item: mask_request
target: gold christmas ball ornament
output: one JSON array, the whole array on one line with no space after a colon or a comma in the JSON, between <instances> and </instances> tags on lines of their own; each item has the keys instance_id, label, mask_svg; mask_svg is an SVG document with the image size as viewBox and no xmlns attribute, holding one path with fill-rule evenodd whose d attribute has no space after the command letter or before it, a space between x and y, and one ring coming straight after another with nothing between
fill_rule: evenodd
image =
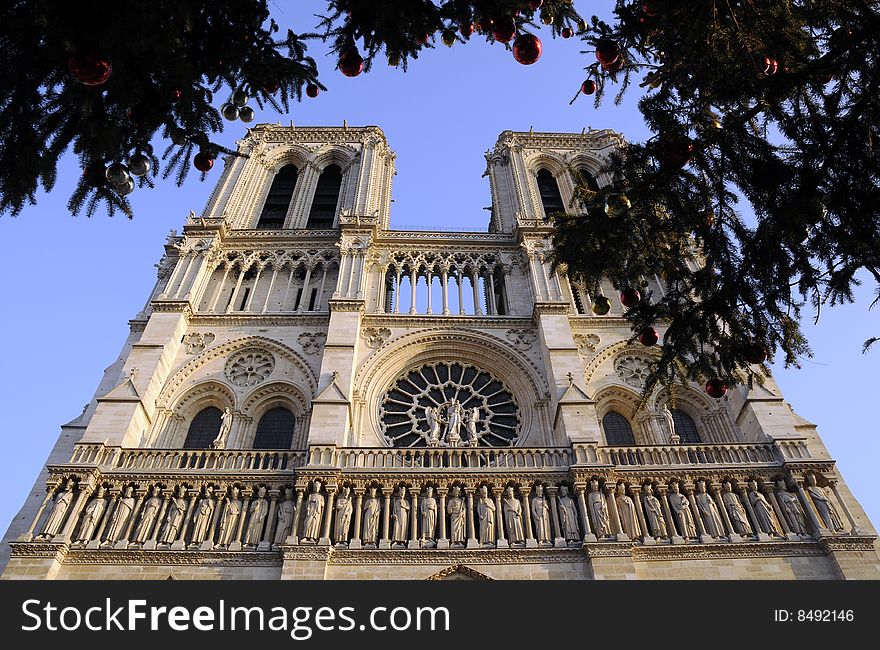
<instances>
[{"instance_id":1,"label":"gold christmas ball ornament","mask_svg":"<svg viewBox=\"0 0 880 650\"><path fill-rule=\"evenodd\" d=\"M609 217L618 217L624 215L631 207L631 202L625 194L619 193L621 194L612 194L607 197L604 208L606 213Z\"/></svg>"},{"instance_id":2,"label":"gold christmas ball ornament","mask_svg":"<svg viewBox=\"0 0 880 650\"><path fill-rule=\"evenodd\" d=\"M401 62L400 56L395 53L391 53L387 55L388 65L392 67L398 67Z\"/></svg>"},{"instance_id":3,"label":"gold christmas ball ornament","mask_svg":"<svg viewBox=\"0 0 880 650\"><path fill-rule=\"evenodd\" d=\"M554 15L550 11L542 10L541 15L541 20L543 24L547 25L551 25L554 23L555 19Z\"/></svg>"},{"instance_id":4,"label":"gold christmas ball ornament","mask_svg":"<svg viewBox=\"0 0 880 650\"><path fill-rule=\"evenodd\" d=\"M456 42L456 38L455 33L451 30L444 30L441 35L441 39L444 45L450 47Z\"/></svg>"}]
</instances>

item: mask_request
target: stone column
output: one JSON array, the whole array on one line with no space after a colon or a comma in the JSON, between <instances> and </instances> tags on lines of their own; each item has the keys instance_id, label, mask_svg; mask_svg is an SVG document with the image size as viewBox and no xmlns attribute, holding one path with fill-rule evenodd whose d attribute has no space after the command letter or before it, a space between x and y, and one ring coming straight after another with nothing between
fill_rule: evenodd
<instances>
[{"instance_id":1,"label":"stone column","mask_svg":"<svg viewBox=\"0 0 880 650\"><path fill-rule=\"evenodd\" d=\"M305 305L306 305L309 299L308 294L310 287L312 268L310 265L306 265L306 271L303 283L302 292L300 295L300 299L296 311L301 312L306 311Z\"/></svg>"},{"instance_id":2,"label":"stone column","mask_svg":"<svg viewBox=\"0 0 880 650\"><path fill-rule=\"evenodd\" d=\"M678 544L685 543L685 539L677 533L676 523L671 511L668 499L668 486L657 484L657 490L667 524L667 528L671 544Z\"/></svg>"},{"instance_id":3,"label":"stone column","mask_svg":"<svg viewBox=\"0 0 880 650\"><path fill-rule=\"evenodd\" d=\"M224 264L224 273L215 293L214 297L209 306L207 311L215 312L216 310L217 303L225 285L227 280L230 268L230 264Z\"/></svg>"},{"instance_id":4,"label":"stone column","mask_svg":"<svg viewBox=\"0 0 880 650\"><path fill-rule=\"evenodd\" d=\"M612 527L616 535L616 541L629 541L629 538L623 530L620 520L616 504L615 492L616 486L607 482L604 487L605 497L608 504Z\"/></svg>"},{"instance_id":5,"label":"stone column","mask_svg":"<svg viewBox=\"0 0 880 650\"><path fill-rule=\"evenodd\" d=\"M277 489L273 489L268 491L270 502L267 518L264 529L264 533L258 546L257 550L266 551L270 549L274 535L274 528L277 522L275 517L279 496L281 491ZM213 533L213 525L212 527L212 535Z\"/></svg>"},{"instance_id":6,"label":"stone column","mask_svg":"<svg viewBox=\"0 0 880 650\"><path fill-rule=\"evenodd\" d=\"M437 492L439 499L438 517L439 529L437 544L437 549L449 549L449 541L447 537L447 515L446 510L447 506L446 499L448 487L438 487Z\"/></svg>"},{"instance_id":7,"label":"stone column","mask_svg":"<svg viewBox=\"0 0 880 650\"><path fill-rule=\"evenodd\" d=\"M843 510L845 515L851 526L850 534L857 535L861 533L861 529L857 524L851 511L845 500L840 496L837 485L838 485L837 481L829 481L829 485L837 501Z\"/></svg>"},{"instance_id":8,"label":"stone column","mask_svg":"<svg viewBox=\"0 0 880 650\"><path fill-rule=\"evenodd\" d=\"M466 516L468 537L466 547L469 548L479 548L480 544L476 538L474 520L474 497L475 488L471 487L465 487L467 503L467 509Z\"/></svg>"},{"instance_id":9,"label":"stone column","mask_svg":"<svg viewBox=\"0 0 880 650\"><path fill-rule=\"evenodd\" d=\"M414 486L409 490L411 498L410 519L410 538L408 542L408 548L412 549L416 549L420 548L420 543L418 534L419 512L419 501L420 487Z\"/></svg>"},{"instance_id":10,"label":"stone column","mask_svg":"<svg viewBox=\"0 0 880 650\"><path fill-rule=\"evenodd\" d=\"M236 532L232 542L229 545L228 550L233 551L238 551L242 550L242 539L246 521L248 517L250 503L253 492L253 488L245 488L240 491L242 506L241 513L237 521Z\"/></svg>"},{"instance_id":11,"label":"stone column","mask_svg":"<svg viewBox=\"0 0 880 650\"><path fill-rule=\"evenodd\" d=\"M474 310L475 315L482 315L482 309L481 304L479 299L478 280L478 276L476 272L472 270L471 274L472 292L473 294Z\"/></svg>"},{"instance_id":12,"label":"stone column","mask_svg":"<svg viewBox=\"0 0 880 650\"><path fill-rule=\"evenodd\" d=\"M450 315L448 296L448 271L444 268L441 275L442 289L442 311L443 315Z\"/></svg>"},{"instance_id":13,"label":"stone column","mask_svg":"<svg viewBox=\"0 0 880 650\"><path fill-rule=\"evenodd\" d=\"M717 483L713 482L710 486L710 491L725 525L729 540L732 542L742 542L743 538L736 532L729 517L729 514L724 504L721 492L721 486Z\"/></svg>"},{"instance_id":14,"label":"stone column","mask_svg":"<svg viewBox=\"0 0 880 650\"><path fill-rule=\"evenodd\" d=\"M765 495L770 503L782 529L784 535L787 540L796 541L800 540L799 536L793 533L785 516L779 504L775 490L771 485L764 484L763 491Z\"/></svg>"},{"instance_id":15,"label":"stone column","mask_svg":"<svg viewBox=\"0 0 880 650\"><path fill-rule=\"evenodd\" d=\"M693 485L689 483L683 486L686 495L690 504L690 507L693 517L698 538L704 543L710 543L715 540L705 532L702 516L696 502Z\"/></svg>"},{"instance_id":16,"label":"stone column","mask_svg":"<svg viewBox=\"0 0 880 650\"><path fill-rule=\"evenodd\" d=\"M533 532L529 498L531 491L531 486L522 486L520 489L522 504L524 530L526 538L526 548L537 548L538 545Z\"/></svg>"},{"instance_id":17,"label":"stone column","mask_svg":"<svg viewBox=\"0 0 880 650\"><path fill-rule=\"evenodd\" d=\"M466 313L463 302L463 280L461 268L457 268L457 284L459 307L459 315L465 315Z\"/></svg>"},{"instance_id":18,"label":"stone column","mask_svg":"<svg viewBox=\"0 0 880 650\"><path fill-rule=\"evenodd\" d=\"M297 487L296 492L297 494L292 523L291 531L284 544L293 545L298 544L298 539L297 535L301 512L302 505L304 497L304 491L302 487Z\"/></svg>"},{"instance_id":19,"label":"stone column","mask_svg":"<svg viewBox=\"0 0 880 650\"><path fill-rule=\"evenodd\" d=\"M633 486L631 489L631 497L633 500L635 507L642 534L642 541L643 545L654 545L656 542L648 527L644 513L641 492L641 486Z\"/></svg>"},{"instance_id":20,"label":"stone column","mask_svg":"<svg viewBox=\"0 0 880 650\"><path fill-rule=\"evenodd\" d=\"M820 522L812 504L805 493L801 478L795 481L798 496L805 513L810 522L816 537L820 537L824 527Z\"/></svg>"},{"instance_id":21,"label":"stone column","mask_svg":"<svg viewBox=\"0 0 880 650\"><path fill-rule=\"evenodd\" d=\"M278 271L277 267L273 263L273 270L268 290L260 313L266 313L273 290L277 279Z\"/></svg>"},{"instance_id":22,"label":"stone column","mask_svg":"<svg viewBox=\"0 0 880 650\"><path fill-rule=\"evenodd\" d=\"M585 542L596 542L597 539L591 528L587 505L585 498L585 484L575 484L575 491L577 496L577 500L580 512L580 518L583 529L585 533L583 540Z\"/></svg>"},{"instance_id":23,"label":"stone column","mask_svg":"<svg viewBox=\"0 0 880 650\"><path fill-rule=\"evenodd\" d=\"M496 548L509 548L509 543L505 536L504 520L501 496L502 494L503 488L494 488L492 491L496 506Z\"/></svg>"},{"instance_id":24,"label":"stone column","mask_svg":"<svg viewBox=\"0 0 880 650\"><path fill-rule=\"evenodd\" d=\"M185 546L185 540L191 520L193 510L200 491L198 488L188 489L189 501L184 519L177 539L171 544L171 550L184 550Z\"/></svg>"},{"instance_id":25,"label":"stone column","mask_svg":"<svg viewBox=\"0 0 880 650\"><path fill-rule=\"evenodd\" d=\"M755 533L757 541L770 541L769 535L763 531L759 525L750 500L746 488L742 487L734 491L736 491L743 503L752 526L752 529Z\"/></svg>"},{"instance_id":26,"label":"stone column","mask_svg":"<svg viewBox=\"0 0 880 650\"><path fill-rule=\"evenodd\" d=\"M332 486L327 486L326 490L327 494L323 526L322 531L322 535L318 542L319 546L331 546L331 528L334 516L334 508L336 488Z\"/></svg>"},{"instance_id":27,"label":"stone column","mask_svg":"<svg viewBox=\"0 0 880 650\"><path fill-rule=\"evenodd\" d=\"M171 497L173 494L173 488L170 490L163 490L163 501L157 518L150 535L146 542L142 546L142 550L151 550L156 548L157 541L157 537L161 528Z\"/></svg>"},{"instance_id":28,"label":"stone column","mask_svg":"<svg viewBox=\"0 0 880 650\"><path fill-rule=\"evenodd\" d=\"M250 312L252 303L254 297L257 292L259 282L262 274L263 268L262 264L257 264L257 271L254 282L252 290L249 294L243 310L245 312Z\"/></svg>"},{"instance_id":29,"label":"stone column","mask_svg":"<svg viewBox=\"0 0 880 650\"><path fill-rule=\"evenodd\" d=\"M349 544L349 549L358 549L362 548L362 541L361 537L362 531L362 506L363 496L365 492L365 488L361 487L355 487L353 490L355 495L354 520L354 535Z\"/></svg>"},{"instance_id":30,"label":"stone column","mask_svg":"<svg viewBox=\"0 0 880 650\"><path fill-rule=\"evenodd\" d=\"M92 491L93 485L91 481L84 485L80 484L77 500L67 513L67 519L59 534L53 538L53 541L65 543L69 542L73 531L73 528L79 517L80 513Z\"/></svg>"},{"instance_id":31,"label":"stone column","mask_svg":"<svg viewBox=\"0 0 880 650\"><path fill-rule=\"evenodd\" d=\"M553 543L555 547L566 547L567 543L560 530L557 501L557 487L553 486L545 486L545 490L550 504L551 514L550 512L551 528L554 538Z\"/></svg>"},{"instance_id":32,"label":"stone column","mask_svg":"<svg viewBox=\"0 0 880 650\"><path fill-rule=\"evenodd\" d=\"M384 497L383 518L382 538L379 541L379 549L390 549L390 522L391 500L391 495L394 489L390 487L382 487L381 490Z\"/></svg>"},{"instance_id":33,"label":"stone column","mask_svg":"<svg viewBox=\"0 0 880 650\"><path fill-rule=\"evenodd\" d=\"M410 275L411 287L411 304L409 312L411 314L417 314L416 305L416 285L418 276L415 269L411 269Z\"/></svg>"},{"instance_id":34,"label":"stone column","mask_svg":"<svg viewBox=\"0 0 880 650\"><path fill-rule=\"evenodd\" d=\"M231 313L235 308L235 301L238 295L246 270L240 262L239 265L239 273L237 281L229 300L228 304L225 310L225 313Z\"/></svg>"}]
</instances>

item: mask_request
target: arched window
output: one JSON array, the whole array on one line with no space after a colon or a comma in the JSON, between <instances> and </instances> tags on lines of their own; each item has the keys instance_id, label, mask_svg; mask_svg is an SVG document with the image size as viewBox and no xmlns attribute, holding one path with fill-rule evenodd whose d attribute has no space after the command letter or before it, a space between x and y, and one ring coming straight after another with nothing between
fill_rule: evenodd
<instances>
[{"instance_id":1,"label":"arched window","mask_svg":"<svg viewBox=\"0 0 880 650\"><path fill-rule=\"evenodd\" d=\"M183 447L187 449L207 449L216 438L220 431L222 413L219 408L211 406L203 409L194 417L189 427L187 435Z\"/></svg>"},{"instance_id":2,"label":"arched window","mask_svg":"<svg viewBox=\"0 0 880 650\"><path fill-rule=\"evenodd\" d=\"M288 164L281 168L276 174L270 188L257 225L257 229L283 229L284 223L298 178L298 170L294 165Z\"/></svg>"},{"instance_id":3,"label":"arched window","mask_svg":"<svg viewBox=\"0 0 880 650\"><path fill-rule=\"evenodd\" d=\"M635 441L632 429L628 420L622 415L613 411L609 411L604 417L602 422L607 444L610 446L628 446L635 445Z\"/></svg>"},{"instance_id":4,"label":"arched window","mask_svg":"<svg viewBox=\"0 0 880 650\"><path fill-rule=\"evenodd\" d=\"M599 186L595 178L587 167L580 167L577 169L578 175L575 181L580 182L585 180L589 189L595 192L599 192Z\"/></svg>"},{"instance_id":5,"label":"arched window","mask_svg":"<svg viewBox=\"0 0 880 650\"><path fill-rule=\"evenodd\" d=\"M672 415L676 434L679 436L682 443L691 444L697 444L701 442L697 429L693 420L689 415L679 410L672 410Z\"/></svg>"},{"instance_id":6,"label":"arched window","mask_svg":"<svg viewBox=\"0 0 880 650\"><path fill-rule=\"evenodd\" d=\"M550 171L546 169L540 169L537 174L537 184L546 219L552 215L564 211L564 206L557 181Z\"/></svg>"},{"instance_id":7,"label":"arched window","mask_svg":"<svg viewBox=\"0 0 880 650\"><path fill-rule=\"evenodd\" d=\"M325 168L319 177L307 224L307 228L321 229L332 228L336 213L342 179L342 170L337 164L331 164Z\"/></svg>"},{"instance_id":8,"label":"arched window","mask_svg":"<svg viewBox=\"0 0 880 650\"><path fill-rule=\"evenodd\" d=\"M266 412L259 421L253 445L253 449L290 449L293 437L295 422L294 415L285 407L276 407Z\"/></svg>"}]
</instances>

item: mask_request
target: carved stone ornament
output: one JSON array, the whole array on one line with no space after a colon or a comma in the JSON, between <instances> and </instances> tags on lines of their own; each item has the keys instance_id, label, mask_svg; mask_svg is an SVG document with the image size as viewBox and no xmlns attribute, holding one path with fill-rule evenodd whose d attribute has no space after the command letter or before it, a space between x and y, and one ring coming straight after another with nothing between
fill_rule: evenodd
<instances>
[{"instance_id":1,"label":"carved stone ornament","mask_svg":"<svg viewBox=\"0 0 880 650\"><path fill-rule=\"evenodd\" d=\"M365 338L367 345L371 348L377 348L384 344L392 334L390 329L383 327L379 328L373 327L366 327L362 329L361 335Z\"/></svg>"},{"instance_id":2,"label":"carved stone ornament","mask_svg":"<svg viewBox=\"0 0 880 650\"><path fill-rule=\"evenodd\" d=\"M642 388L646 379L650 372L649 362L644 358L630 354L625 354L618 357L614 363L614 367L617 374L625 383L637 388Z\"/></svg>"},{"instance_id":3,"label":"carved stone ornament","mask_svg":"<svg viewBox=\"0 0 880 650\"><path fill-rule=\"evenodd\" d=\"M519 349L524 350L530 349L532 344L537 338L537 333L533 330L508 329L506 333L506 338Z\"/></svg>"},{"instance_id":4,"label":"carved stone ornament","mask_svg":"<svg viewBox=\"0 0 880 650\"><path fill-rule=\"evenodd\" d=\"M215 335L212 333L189 333L184 336L183 340L188 354L198 354L204 351L215 339Z\"/></svg>"},{"instance_id":5,"label":"carved stone ornament","mask_svg":"<svg viewBox=\"0 0 880 650\"><path fill-rule=\"evenodd\" d=\"M259 349L249 348L237 352L230 357L225 366L225 373L230 382L238 386L244 387L257 385L266 379L272 372L275 366L275 360L271 352Z\"/></svg>"},{"instance_id":6,"label":"carved stone ornament","mask_svg":"<svg viewBox=\"0 0 880 650\"><path fill-rule=\"evenodd\" d=\"M302 347L304 354L309 355L317 354L321 349L323 342L326 338L326 334L322 332L310 333L305 332L300 334L297 338L297 340Z\"/></svg>"},{"instance_id":7,"label":"carved stone ornament","mask_svg":"<svg viewBox=\"0 0 880 650\"><path fill-rule=\"evenodd\" d=\"M598 348L600 341L600 337L592 332L588 334L574 334L573 337L575 343L580 353L586 356L594 354Z\"/></svg>"}]
</instances>

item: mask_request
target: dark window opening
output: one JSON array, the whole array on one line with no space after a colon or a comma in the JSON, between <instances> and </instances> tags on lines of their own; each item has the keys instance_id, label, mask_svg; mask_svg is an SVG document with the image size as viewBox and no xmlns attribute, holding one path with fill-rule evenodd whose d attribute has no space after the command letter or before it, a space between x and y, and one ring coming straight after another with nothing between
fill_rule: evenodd
<instances>
[{"instance_id":1,"label":"dark window opening","mask_svg":"<svg viewBox=\"0 0 880 650\"><path fill-rule=\"evenodd\" d=\"M692 418L687 414L679 410L672 410L672 415L676 434L680 437L681 443L690 444L699 444L701 441L695 424Z\"/></svg>"},{"instance_id":2,"label":"dark window opening","mask_svg":"<svg viewBox=\"0 0 880 650\"><path fill-rule=\"evenodd\" d=\"M298 287L294 303L293 309L296 310L299 308L300 303L303 291L303 289Z\"/></svg>"},{"instance_id":3,"label":"dark window opening","mask_svg":"<svg viewBox=\"0 0 880 650\"><path fill-rule=\"evenodd\" d=\"M250 287L245 287L241 302L239 307L239 311L243 311L247 302L250 291Z\"/></svg>"},{"instance_id":4,"label":"dark window opening","mask_svg":"<svg viewBox=\"0 0 880 650\"><path fill-rule=\"evenodd\" d=\"M183 447L186 449L207 449L216 438L220 431L222 412L218 408L211 406L200 411L193 419L189 427L188 432Z\"/></svg>"},{"instance_id":5,"label":"dark window opening","mask_svg":"<svg viewBox=\"0 0 880 650\"><path fill-rule=\"evenodd\" d=\"M253 449L290 449L292 443L295 424L294 415L287 409L283 407L276 407L265 413L260 419L254 441Z\"/></svg>"},{"instance_id":6,"label":"dark window opening","mask_svg":"<svg viewBox=\"0 0 880 650\"><path fill-rule=\"evenodd\" d=\"M537 172L537 184L546 219L550 217L555 213L564 212L564 206L557 181L550 171L542 169Z\"/></svg>"},{"instance_id":7,"label":"dark window opening","mask_svg":"<svg viewBox=\"0 0 880 650\"><path fill-rule=\"evenodd\" d=\"M317 297L317 292L318 292L317 288L312 288L309 302L308 311L314 311Z\"/></svg>"},{"instance_id":8,"label":"dark window opening","mask_svg":"<svg viewBox=\"0 0 880 650\"><path fill-rule=\"evenodd\" d=\"M298 170L294 165L290 164L283 167L277 172L270 188L257 225L257 229L282 229L292 198L298 176Z\"/></svg>"},{"instance_id":9,"label":"dark window opening","mask_svg":"<svg viewBox=\"0 0 880 650\"><path fill-rule=\"evenodd\" d=\"M323 170L318 180L306 228L313 229L333 228L342 180L342 171L338 165L332 164Z\"/></svg>"},{"instance_id":10,"label":"dark window opening","mask_svg":"<svg viewBox=\"0 0 880 650\"><path fill-rule=\"evenodd\" d=\"M610 446L630 446L635 445L634 437L630 423L626 418L617 412L611 411L605 415L602 422L607 444Z\"/></svg>"}]
</instances>

